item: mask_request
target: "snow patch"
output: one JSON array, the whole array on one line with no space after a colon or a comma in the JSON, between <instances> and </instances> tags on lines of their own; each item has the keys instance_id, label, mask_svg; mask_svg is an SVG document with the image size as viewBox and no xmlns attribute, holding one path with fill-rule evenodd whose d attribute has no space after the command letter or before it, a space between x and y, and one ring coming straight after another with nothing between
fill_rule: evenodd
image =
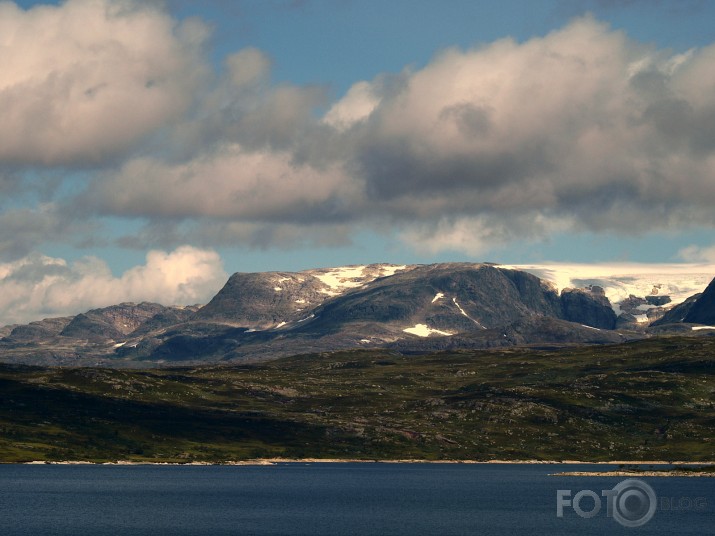
<instances>
[{"instance_id":1,"label":"snow patch","mask_svg":"<svg viewBox=\"0 0 715 536\"><path fill-rule=\"evenodd\" d=\"M274 329L277 329L287 324L285 323L287 322L283 321L281 322L277 325L276 325Z\"/></svg>"},{"instance_id":2,"label":"snow patch","mask_svg":"<svg viewBox=\"0 0 715 536\"><path fill-rule=\"evenodd\" d=\"M441 299L444 298L444 294L440 292L435 295L436 296L432 299L431 303L435 303L436 301Z\"/></svg>"},{"instance_id":3,"label":"snow patch","mask_svg":"<svg viewBox=\"0 0 715 536\"><path fill-rule=\"evenodd\" d=\"M422 337L427 337L433 334L448 336L455 335L452 333L435 329L429 327L425 324L416 324L415 326L402 330L405 332Z\"/></svg>"},{"instance_id":4,"label":"snow patch","mask_svg":"<svg viewBox=\"0 0 715 536\"><path fill-rule=\"evenodd\" d=\"M669 307L681 303L691 296L704 290L712 279L715 272L715 264L675 263L616 263L582 264L551 263L540 265L504 265L499 268L523 270L553 284L558 292L566 288L582 288L592 285L602 286L617 315L621 312L617 304L631 296L645 297L650 295L669 296L671 300Z\"/></svg>"},{"instance_id":5,"label":"snow patch","mask_svg":"<svg viewBox=\"0 0 715 536\"><path fill-rule=\"evenodd\" d=\"M125 345L126 344L126 340L125 342L118 343L113 345L113 348L119 348Z\"/></svg>"},{"instance_id":6,"label":"snow patch","mask_svg":"<svg viewBox=\"0 0 715 536\"><path fill-rule=\"evenodd\" d=\"M641 304L637 306L636 309L642 311L647 311L654 308L658 308L657 307L656 305L648 304Z\"/></svg>"},{"instance_id":7,"label":"snow patch","mask_svg":"<svg viewBox=\"0 0 715 536\"><path fill-rule=\"evenodd\" d=\"M700 330L712 329L715 330L715 326L694 326L690 329L695 331Z\"/></svg>"},{"instance_id":8,"label":"snow patch","mask_svg":"<svg viewBox=\"0 0 715 536\"><path fill-rule=\"evenodd\" d=\"M314 274L316 278L330 288L321 290L321 292L332 296L341 294L346 289L359 287L364 284L363 275L365 266L348 266L330 269L323 273Z\"/></svg>"},{"instance_id":9,"label":"snow patch","mask_svg":"<svg viewBox=\"0 0 715 536\"><path fill-rule=\"evenodd\" d=\"M283 289L279 287L274 287L274 291L279 292L281 292Z\"/></svg>"},{"instance_id":10,"label":"snow patch","mask_svg":"<svg viewBox=\"0 0 715 536\"><path fill-rule=\"evenodd\" d=\"M457 307L463 316L465 316L479 327L483 329L487 329L483 326L479 322L468 315L459 304L456 299L457 298L452 298L453 302Z\"/></svg>"},{"instance_id":11,"label":"snow patch","mask_svg":"<svg viewBox=\"0 0 715 536\"><path fill-rule=\"evenodd\" d=\"M341 294L348 289L360 287L380 277L384 277L393 275L397 272L406 269L408 265L380 265L377 269L377 275L371 271L377 267L362 265L353 265L326 269L318 271L311 271L312 274L329 288L320 290L322 293L331 296L336 296Z\"/></svg>"},{"instance_id":12,"label":"snow patch","mask_svg":"<svg viewBox=\"0 0 715 536\"><path fill-rule=\"evenodd\" d=\"M379 277L386 277L391 276L398 272L406 269L408 265L384 265L380 267L380 273Z\"/></svg>"},{"instance_id":13,"label":"snow patch","mask_svg":"<svg viewBox=\"0 0 715 536\"><path fill-rule=\"evenodd\" d=\"M594 326L590 326L583 324L581 324L581 326L592 330L601 331L601 329L593 327Z\"/></svg>"}]
</instances>

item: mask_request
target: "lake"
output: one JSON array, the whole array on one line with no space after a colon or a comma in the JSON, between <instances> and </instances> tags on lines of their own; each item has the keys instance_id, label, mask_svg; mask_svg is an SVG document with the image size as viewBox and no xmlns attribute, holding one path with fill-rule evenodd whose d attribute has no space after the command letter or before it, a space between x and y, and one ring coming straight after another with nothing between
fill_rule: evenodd
<instances>
[{"instance_id":1,"label":"lake","mask_svg":"<svg viewBox=\"0 0 715 536\"><path fill-rule=\"evenodd\" d=\"M3 536L132 535L463 535L650 534L715 534L715 478L642 478L657 494L658 510L644 526L633 528L624 527L606 513L606 498L600 511L591 518L581 518L572 507L563 507L563 517L556 517L557 490L568 490L572 500L580 490L592 490L597 495L623 481L624 477L554 477L549 473L577 470L604 470L604 466L586 465L334 463L283 463L271 466L180 466L0 465L0 532ZM582 511L593 511L596 501L586 496L578 504Z\"/></svg>"}]
</instances>

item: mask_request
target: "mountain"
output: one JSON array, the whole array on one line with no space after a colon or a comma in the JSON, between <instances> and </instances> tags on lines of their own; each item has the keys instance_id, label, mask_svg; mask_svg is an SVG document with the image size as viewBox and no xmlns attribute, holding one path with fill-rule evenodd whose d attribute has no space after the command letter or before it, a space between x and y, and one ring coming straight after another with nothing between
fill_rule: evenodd
<instances>
[{"instance_id":1,"label":"mountain","mask_svg":"<svg viewBox=\"0 0 715 536\"><path fill-rule=\"evenodd\" d=\"M685 319L694 303L699 299L702 293L697 293L684 301L676 305L670 309L659 319L653 322L650 326L659 326L685 322Z\"/></svg>"},{"instance_id":2,"label":"mountain","mask_svg":"<svg viewBox=\"0 0 715 536\"><path fill-rule=\"evenodd\" d=\"M326 286L327 274L314 272L245 274L235 274L210 303L195 314L189 322L127 342L117 351L123 358L169 362L184 360L259 360L300 353L333 351L339 349L387 347L402 351L421 352L441 349L497 347L546 342L604 343L621 341L624 337L616 333L601 333L600 326L611 327L615 316L605 297L593 292L567 292L560 297L551 285L528 273L487 264L448 263L444 264L399 267L379 265L330 269L330 285ZM561 323L558 329L550 331L532 327L543 324L545 319ZM591 321L596 325L584 326L580 324Z\"/></svg>"},{"instance_id":3,"label":"mountain","mask_svg":"<svg viewBox=\"0 0 715 536\"><path fill-rule=\"evenodd\" d=\"M0 360L17 363L128 366L151 366L181 362L241 362L271 359L290 355L354 349L388 348L402 353L534 345L557 345L614 343L648 336L648 320L661 317L672 304L671 296L653 291L666 286L661 284L644 297L631 295L617 303L610 302L607 287L591 283L582 287L558 288L557 283L516 268L485 263L447 263L428 265L399 265L379 264L287 272L235 273L206 306L169 307L154 303L126 303L89 311L74 317L45 320L11 328L0 342Z\"/></svg>"},{"instance_id":4,"label":"mountain","mask_svg":"<svg viewBox=\"0 0 715 536\"><path fill-rule=\"evenodd\" d=\"M269 329L304 318L310 311L332 297L340 295L352 288L359 288L381 277L390 276L408 267L386 264L373 264L375 265L309 270L300 273L282 272L238 273L232 275L220 292L204 307L197 314L195 319L203 321L221 323L253 329Z\"/></svg>"},{"instance_id":5,"label":"mountain","mask_svg":"<svg viewBox=\"0 0 715 536\"><path fill-rule=\"evenodd\" d=\"M71 320L59 334L66 337L95 340L107 339L118 340L130 334L145 322L167 308L159 304L145 302L140 304L124 303L99 309L91 310L86 313L78 315Z\"/></svg>"},{"instance_id":6,"label":"mountain","mask_svg":"<svg viewBox=\"0 0 715 536\"><path fill-rule=\"evenodd\" d=\"M56 318L51 318L33 322L29 324L16 326L7 333L6 337L16 341L30 341L57 336L72 322L73 317L60 317Z\"/></svg>"},{"instance_id":7,"label":"mountain","mask_svg":"<svg viewBox=\"0 0 715 536\"><path fill-rule=\"evenodd\" d=\"M690 323L696 323L710 325L715 325L715 280L714 278L703 293L695 299L683 319L683 322Z\"/></svg>"}]
</instances>

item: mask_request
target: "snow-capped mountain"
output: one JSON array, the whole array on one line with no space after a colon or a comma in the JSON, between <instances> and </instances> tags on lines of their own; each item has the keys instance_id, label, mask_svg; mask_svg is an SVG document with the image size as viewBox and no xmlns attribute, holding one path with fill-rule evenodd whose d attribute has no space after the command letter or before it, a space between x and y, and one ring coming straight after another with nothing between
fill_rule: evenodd
<instances>
[{"instance_id":1,"label":"snow-capped mountain","mask_svg":"<svg viewBox=\"0 0 715 536\"><path fill-rule=\"evenodd\" d=\"M702 291L713 278L707 267L673 266L666 270L642 265L574 265L508 266L468 263L448 263L431 265L401 265L379 264L285 272L235 273L209 303L202 307L177 308L151 304L126 304L90 311L72 318L51 319L6 329L0 344L0 360L48 364L107 364L111 366L206 361L239 361L265 359L294 354L358 348L389 348L399 351L430 351L440 349L500 347L529 344L580 344L609 343L649 336L649 323L663 317L658 333L672 329L667 322L682 322L688 312L673 309L673 314L663 316L669 308ZM700 301L698 318L705 318L713 300ZM693 298L679 308L699 302Z\"/></svg>"},{"instance_id":2,"label":"snow-capped mountain","mask_svg":"<svg viewBox=\"0 0 715 536\"><path fill-rule=\"evenodd\" d=\"M627 263L579 264L551 263L538 265L515 265L510 267L531 273L542 279L551 283L560 291L566 288L585 288L595 286L601 287L617 315L625 312L634 316L637 322L646 324L654 320L653 315L649 316L647 312L664 306L669 308L681 303L691 296L704 290L715 275L715 264L659 264ZM631 297L641 298L641 303L634 303Z\"/></svg>"}]
</instances>

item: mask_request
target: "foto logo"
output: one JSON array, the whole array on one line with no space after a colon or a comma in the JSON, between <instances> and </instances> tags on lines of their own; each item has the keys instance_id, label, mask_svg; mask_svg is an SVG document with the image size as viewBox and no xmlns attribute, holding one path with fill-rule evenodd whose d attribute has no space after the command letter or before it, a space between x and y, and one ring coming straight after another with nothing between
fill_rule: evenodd
<instances>
[{"instance_id":1,"label":"foto logo","mask_svg":"<svg viewBox=\"0 0 715 536\"><path fill-rule=\"evenodd\" d=\"M644 525L654 516L657 506L657 498L654 490L642 480L628 479L619 483L610 490L602 490L600 496L595 491L589 490L579 490L572 498L572 490L557 490L557 517L564 517L564 507L570 507L582 518L591 518L599 514L603 506L602 496L606 498L606 515L614 519L624 527L636 527ZM592 509L584 508L581 503L584 497L590 497L593 501Z\"/></svg>"}]
</instances>

